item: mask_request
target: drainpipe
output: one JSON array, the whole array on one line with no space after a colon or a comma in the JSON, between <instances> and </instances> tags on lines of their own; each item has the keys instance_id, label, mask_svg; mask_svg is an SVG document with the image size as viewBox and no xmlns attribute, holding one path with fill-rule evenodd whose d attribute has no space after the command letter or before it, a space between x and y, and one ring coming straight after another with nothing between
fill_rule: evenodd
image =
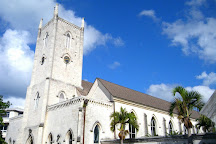
<instances>
[{"instance_id":1,"label":"drainpipe","mask_svg":"<svg viewBox=\"0 0 216 144\"><path fill-rule=\"evenodd\" d=\"M84 112L84 118L83 131L83 144L85 144L85 122L86 112L86 108L88 103L88 99L85 99L84 102L83 106Z\"/></svg>"}]
</instances>

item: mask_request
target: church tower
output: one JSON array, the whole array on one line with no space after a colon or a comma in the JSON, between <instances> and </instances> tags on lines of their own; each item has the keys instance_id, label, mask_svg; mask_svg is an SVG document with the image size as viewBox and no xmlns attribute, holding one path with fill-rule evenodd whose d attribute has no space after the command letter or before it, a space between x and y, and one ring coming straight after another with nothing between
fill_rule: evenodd
<instances>
[{"instance_id":1,"label":"church tower","mask_svg":"<svg viewBox=\"0 0 216 144\"><path fill-rule=\"evenodd\" d=\"M81 27L75 25L63 19L58 16L58 3L55 8L53 17L47 24L43 26L43 19L40 21L34 59L34 64L30 86L28 87L26 97L26 102L23 119L22 126L23 132L19 135L18 143L22 143L27 139L30 141L27 143L31 143L31 139L34 139L34 143L40 144L43 141L44 125L46 123L47 113L47 107L50 105L56 104L60 102L77 96L76 92L76 88L82 88L81 84L82 80L82 73L83 51L84 25L84 19L82 19L82 23Z\"/></svg>"}]
</instances>

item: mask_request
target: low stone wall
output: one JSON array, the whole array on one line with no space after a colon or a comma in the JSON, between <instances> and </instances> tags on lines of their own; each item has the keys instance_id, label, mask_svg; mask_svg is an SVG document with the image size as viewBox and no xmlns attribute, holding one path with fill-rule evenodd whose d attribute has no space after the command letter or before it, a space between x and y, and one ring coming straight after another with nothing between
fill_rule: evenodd
<instances>
[{"instance_id":1,"label":"low stone wall","mask_svg":"<svg viewBox=\"0 0 216 144\"><path fill-rule=\"evenodd\" d=\"M159 137L161 136L155 137L148 137L142 138L130 139L126 139L124 140L124 144L216 144L216 133L210 133L206 134L194 134L189 137L187 135L173 136ZM101 144L120 144L120 140L118 139L116 140L103 140L102 139Z\"/></svg>"}]
</instances>

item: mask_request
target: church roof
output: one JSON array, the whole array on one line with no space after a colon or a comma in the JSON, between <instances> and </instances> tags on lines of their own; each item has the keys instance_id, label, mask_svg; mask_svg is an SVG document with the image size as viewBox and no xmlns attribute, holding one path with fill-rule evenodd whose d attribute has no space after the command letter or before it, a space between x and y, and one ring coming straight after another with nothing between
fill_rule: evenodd
<instances>
[{"instance_id":1,"label":"church roof","mask_svg":"<svg viewBox=\"0 0 216 144\"><path fill-rule=\"evenodd\" d=\"M170 102L145 94L128 88L118 85L102 79L98 78L97 78L103 85L112 95L114 97L129 101L136 103L154 108L165 111L169 112ZM86 91L90 91L91 87L93 84L89 82L85 81L82 81L82 85L84 89L82 93L86 95L89 93ZM196 119L197 118L199 117L199 113L196 111L192 111L192 113L191 117ZM177 111L174 111L174 113L177 113Z\"/></svg>"}]
</instances>

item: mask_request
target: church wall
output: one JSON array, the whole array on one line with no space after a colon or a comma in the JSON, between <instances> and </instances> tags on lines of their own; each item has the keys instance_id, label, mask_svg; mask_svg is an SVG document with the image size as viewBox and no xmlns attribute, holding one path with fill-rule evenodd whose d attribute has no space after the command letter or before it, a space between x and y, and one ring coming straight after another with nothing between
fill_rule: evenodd
<instances>
[{"instance_id":1,"label":"church wall","mask_svg":"<svg viewBox=\"0 0 216 144\"><path fill-rule=\"evenodd\" d=\"M59 80L72 84L76 86L81 86L82 66L82 56L80 56L80 54L82 55L82 44L83 40L81 36L82 31L77 26L73 26L65 21L61 19L58 19L58 23L57 28L55 45L54 58L53 68L52 75L53 78ZM65 55L69 56L71 61L67 64L64 61L64 56L67 56ZM70 34L70 41L68 49L66 46L67 40L67 39L67 34Z\"/></svg>"},{"instance_id":2,"label":"church wall","mask_svg":"<svg viewBox=\"0 0 216 144\"><path fill-rule=\"evenodd\" d=\"M28 127L33 126L39 125L41 116L41 112L43 105L43 101L45 97L45 89L46 81L44 81L39 84L35 85L29 89L32 89L27 93L28 95L29 102L28 107L29 105L28 109L28 113L26 125L28 125ZM37 93L39 93L38 105L36 106ZM25 113L24 114L25 116Z\"/></svg>"},{"instance_id":3,"label":"church wall","mask_svg":"<svg viewBox=\"0 0 216 144\"><path fill-rule=\"evenodd\" d=\"M104 103L98 100L99 101L92 101L90 100L86 108L86 117L85 134L85 143L89 144L93 144L94 142L94 129L97 123L99 126L99 139L114 139L114 133L110 131L110 116L113 111L113 107L112 103Z\"/></svg>"},{"instance_id":4,"label":"church wall","mask_svg":"<svg viewBox=\"0 0 216 144\"><path fill-rule=\"evenodd\" d=\"M48 105L56 104L59 103L60 97L59 97L61 92L65 93L64 94L64 98L65 100L70 99L77 96L75 89L75 87L74 86L63 82L58 80L55 80L51 79L50 81L49 96Z\"/></svg>"},{"instance_id":5,"label":"church wall","mask_svg":"<svg viewBox=\"0 0 216 144\"><path fill-rule=\"evenodd\" d=\"M46 79L48 77L50 77L52 62L52 51L54 43L54 24L52 19L41 31L40 37L39 35L38 37L35 52L34 61L34 65L32 73L32 77L31 84L32 85L40 83ZM45 46L45 41L46 34L48 34L47 43ZM43 66L42 63L42 57L45 57L45 60Z\"/></svg>"},{"instance_id":6,"label":"church wall","mask_svg":"<svg viewBox=\"0 0 216 144\"><path fill-rule=\"evenodd\" d=\"M5 137L6 142L10 142L9 141L10 138L11 142L15 141L15 143L18 137L18 132L19 134L21 130L22 132L22 124L23 116L21 115L10 119L9 123L10 121L7 131L6 139ZM9 132L9 136L8 134Z\"/></svg>"},{"instance_id":7,"label":"church wall","mask_svg":"<svg viewBox=\"0 0 216 144\"><path fill-rule=\"evenodd\" d=\"M57 135L61 135L60 136L59 142L61 143L65 140L68 130L72 130L73 134L74 141L73 143L77 141L78 125L78 121L79 115L78 117L79 111L79 107L83 106L81 102L72 103L74 104L64 105L63 103L65 103L66 102L62 102L62 105L51 110L50 110L47 112L46 121L44 125L44 132L43 137L44 135L43 142L44 144L46 141L47 143L49 134L51 133L53 137L53 139L56 143L57 137ZM59 106L60 104L60 103L58 104ZM81 117L82 119L82 116Z\"/></svg>"},{"instance_id":8,"label":"church wall","mask_svg":"<svg viewBox=\"0 0 216 144\"><path fill-rule=\"evenodd\" d=\"M120 111L121 106L122 107L127 109L126 110L129 112L134 112L138 119L139 129L139 130L137 133L136 137L143 137L147 135L145 127L146 127L144 118L144 114L148 115L147 116L147 129L149 137L151 134L151 121L152 117L154 117L156 121L156 131L157 135L162 136L164 136L169 133L169 123L170 119L173 125L174 131L179 132L180 132L179 125L179 120L177 119L177 115L171 118L168 112L166 112L159 110L147 107L146 108L138 105L136 103L135 105L126 103L128 104L126 104L121 102L115 102L115 111ZM197 123L193 118L192 121L193 125L195 125ZM165 118L166 128L166 130L164 124L164 120ZM182 129L183 131L183 124L181 124ZM127 126L128 131L129 130L129 126ZM126 137L129 138L129 135ZM117 134L119 133L118 131Z\"/></svg>"}]
</instances>

